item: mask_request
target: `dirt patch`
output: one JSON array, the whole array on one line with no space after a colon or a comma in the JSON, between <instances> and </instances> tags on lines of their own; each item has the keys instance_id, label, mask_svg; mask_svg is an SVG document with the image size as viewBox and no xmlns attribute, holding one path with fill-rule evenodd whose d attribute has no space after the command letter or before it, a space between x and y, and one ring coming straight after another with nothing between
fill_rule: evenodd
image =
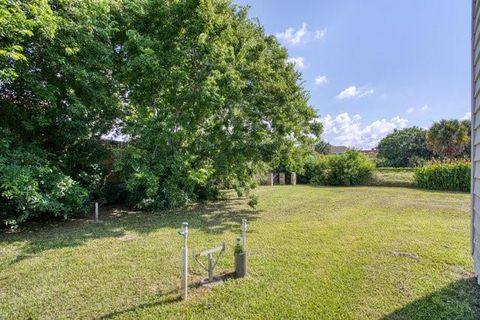
<instances>
[{"instance_id":1,"label":"dirt patch","mask_svg":"<svg viewBox=\"0 0 480 320\"><path fill-rule=\"evenodd\" d=\"M418 261L420 260L420 257L415 253L404 252L396 251L391 251L388 253L392 256L397 257L404 257L412 259Z\"/></svg>"},{"instance_id":2,"label":"dirt patch","mask_svg":"<svg viewBox=\"0 0 480 320\"><path fill-rule=\"evenodd\" d=\"M475 277L475 274L472 272L467 271L462 268L458 266L453 266L451 272L454 279L459 280L466 280Z\"/></svg>"},{"instance_id":3,"label":"dirt patch","mask_svg":"<svg viewBox=\"0 0 480 320\"><path fill-rule=\"evenodd\" d=\"M118 237L117 238L118 240L123 241L129 241L134 240L138 238L136 235L132 234L128 234Z\"/></svg>"}]
</instances>

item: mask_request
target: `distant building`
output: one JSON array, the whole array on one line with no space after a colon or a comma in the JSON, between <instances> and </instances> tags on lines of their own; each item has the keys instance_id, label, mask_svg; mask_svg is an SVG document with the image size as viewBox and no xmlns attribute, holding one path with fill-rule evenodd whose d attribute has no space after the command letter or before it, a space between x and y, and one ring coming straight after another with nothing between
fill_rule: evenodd
<instances>
[{"instance_id":1,"label":"distant building","mask_svg":"<svg viewBox=\"0 0 480 320\"><path fill-rule=\"evenodd\" d=\"M330 149L330 154L342 154L346 152L349 148L345 146L334 146L332 145Z\"/></svg>"},{"instance_id":2,"label":"distant building","mask_svg":"<svg viewBox=\"0 0 480 320\"><path fill-rule=\"evenodd\" d=\"M375 148L371 148L373 149L365 150L361 150L359 151L367 156L372 157L376 157L378 153L378 150Z\"/></svg>"}]
</instances>

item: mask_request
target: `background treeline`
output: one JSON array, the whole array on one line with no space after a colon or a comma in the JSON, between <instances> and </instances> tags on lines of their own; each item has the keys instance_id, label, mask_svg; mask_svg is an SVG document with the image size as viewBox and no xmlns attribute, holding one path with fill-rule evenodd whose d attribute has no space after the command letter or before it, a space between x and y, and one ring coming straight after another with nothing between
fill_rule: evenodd
<instances>
[{"instance_id":1,"label":"background treeline","mask_svg":"<svg viewBox=\"0 0 480 320\"><path fill-rule=\"evenodd\" d=\"M471 120L442 120L432 125L428 130L415 127L396 131L383 139L378 146L377 165L391 167L415 167L412 182L416 187L435 190L469 191L471 182L471 166L470 162L471 152ZM410 175L406 171L403 176Z\"/></svg>"},{"instance_id":2,"label":"background treeline","mask_svg":"<svg viewBox=\"0 0 480 320\"><path fill-rule=\"evenodd\" d=\"M431 128L427 130L421 128L415 127L397 130L380 141L378 148L378 155L376 160L378 167L416 167L434 158L442 160L447 159L470 159L470 120L458 121L460 120L442 120L433 124Z\"/></svg>"},{"instance_id":3,"label":"background treeline","mask_svg":"<svg viewBox=\"0 0 480 320\"><path fill-rule=\"evenodd\" d=\"M395 131L381 140L378 146L378 154L376 159L354 150L349 150L343 154L335 155L328 155L328 145L321 140L314 148L315 152L306 159L303 166L300 170L300 181L320 185L363 185L416 187L435 190L464 191L470 191L471 166L470 161L470 121L442 120L433 124L429 130L413 127Z\"/></svg>"},{"instance_id":4,"label":"background treeline","mask_svg":"<svg viewBox=\"0 0 480 320\"><path fill-rule=\"evenodd\" d=\"M300 163L321 134L322 125L314 121L316 113L308 104L308 95L301 86L300 74L287 61L287 52L273 36L267 36L260 24L247 18L247 10L224 0L121 0L83 1L12 0L0 2L0 223L11 227L38 216L67 216L87 211L92 201L114 197L138 208L150 209L175 207L200 199L217 197L221 188L234 188L241 192L253 186L255 172L280 163ZM121 131L129 142L114 155L101 141L101 137L113 130ZM106 160L115 158L114 174L125 182L121 190L109 187Z\"/></svg>"}]
</instances>

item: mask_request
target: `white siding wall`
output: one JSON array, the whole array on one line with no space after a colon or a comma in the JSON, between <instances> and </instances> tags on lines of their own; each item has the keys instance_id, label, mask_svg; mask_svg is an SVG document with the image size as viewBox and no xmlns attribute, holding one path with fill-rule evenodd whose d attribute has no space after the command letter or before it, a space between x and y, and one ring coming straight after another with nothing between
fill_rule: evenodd
<instances>
[{"instance_id":1,"label":"white siding wall","mask_svg":"<svg viewBox=\"0 0 480 320\"><path fill-rule=\"evenodd\" d=\"M477 275L480 275L480 25L480 0L472 0L473 7L472 14L472 212L471 235L472 241L471 245L474 262L474 270ZM479 281L480 284L480 276Z\"/></svg>"}]
</instances>

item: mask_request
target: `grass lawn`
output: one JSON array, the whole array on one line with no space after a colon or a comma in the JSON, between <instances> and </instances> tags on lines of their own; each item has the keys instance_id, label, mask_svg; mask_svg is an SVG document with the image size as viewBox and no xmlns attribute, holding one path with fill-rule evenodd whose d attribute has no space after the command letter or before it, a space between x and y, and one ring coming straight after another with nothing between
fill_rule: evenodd
<instances>
[{"instance_id":1,"label":"grass lawn","mask_svg":"<svg viewBox=\"0 0 480 320\"><path fill-rule=\"evenodd\" d=\"M373 173L373 177L369 180L369 185L378 186L385 186L408 187L414 187L414 172L413 168L377 168Z\"/></svg>"},{"instance_id":2,"label":"grass lawn","mask_svg":"<svg viewBox=\"0 0 480 320\"><path fill-rule=\"evenodd\" d=\"M473 278L469 244L469 194L424 191L412 189L380 187L328 188L305 186L261 187L255 191L259 198L258 211L252 211L241 198L200 205L170 213L138 213L112 209L103 211L103 224L95 224L82 220L36 227L20 233L0 235L0 319L46 318L163 319L274 319L310 318L316 319L478 319L480 315L480 288ZM191 288L188 302L178 301L179 271L181 240L177 233L183 220L190 223L190 251L199 250L225 243L228 250L217 265L220 273L233 270L233 248L242 217L249 220L248 246L250 251L250 276L240 280L229 280L216 288ZM191 261L192 284L207 275Z\"/></svg>"}]
</instances>

